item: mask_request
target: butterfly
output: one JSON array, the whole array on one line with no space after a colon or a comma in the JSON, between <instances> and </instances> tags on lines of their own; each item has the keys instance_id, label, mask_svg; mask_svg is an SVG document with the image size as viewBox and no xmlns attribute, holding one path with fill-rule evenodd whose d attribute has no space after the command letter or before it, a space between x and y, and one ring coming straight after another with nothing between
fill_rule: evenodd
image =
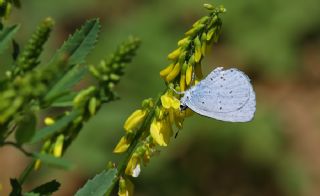
<instances>
[{"instance_id":1,"label":"butterfly","mask_svg":"<svg viewBox=\"0 0 320 196\"><path fill-rule=\"evenodd\" d=\"M183 96L180 100L180 107L182 111L188 108L201 115L224 121L233 122L247 122L253 119L256 108L256 96L249 78L245 73L235 68L228 69L224 70L221 66L212 71L209 75L194 86L184 92Z\"/></svg>"}]
</instances>

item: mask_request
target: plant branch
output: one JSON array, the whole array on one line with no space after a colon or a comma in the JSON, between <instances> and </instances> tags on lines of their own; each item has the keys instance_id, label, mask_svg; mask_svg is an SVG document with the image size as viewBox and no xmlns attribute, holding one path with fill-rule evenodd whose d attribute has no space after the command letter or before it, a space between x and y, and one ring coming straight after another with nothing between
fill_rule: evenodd
<instances>
[{"instance_id":1,"label":"plant branch","mask_svg":"<svg viewBox=\"0 0 320 196\"><path fill-rule=\"evenodd\" d=\"M29 152L24 149L18 144L14 142L8 141L6 142L4 142L0 145L3 146L8 145L13 146L17 148L19 150L24 154L27 156L30 156L28 157L32 156L32 153Z\"/></svg>"}]
</instances>

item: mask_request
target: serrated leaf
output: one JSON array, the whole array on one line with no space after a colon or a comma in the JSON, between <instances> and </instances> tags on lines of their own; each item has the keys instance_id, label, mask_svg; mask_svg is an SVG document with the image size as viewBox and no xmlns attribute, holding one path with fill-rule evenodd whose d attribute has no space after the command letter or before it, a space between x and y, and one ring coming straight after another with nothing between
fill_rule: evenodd
<instances>
[{"instance_id":1,"label":"serrated leaf","mask_svg":"<svg viewBox=\"0 0 320 196\"><path fill-rule=\"evenodd\" d=\"M12 188L12 190L10 194L10 196L21 196L22 194L22 188L18 180L16 179L10 179L10 183Z\"/></svg>"},{"instance_id":2,"label":"serrated leaf","mask_svg":"<svg viewBox=\"0 0 320 196\"><path fill-rule=\"evenodd\" d=\"M10 27L7 27L1 30L0 33L0 53L1 53L5 50L12 39L15 33L16 33L20 26L18 25L14 25Z\"/></svg>"},{"instance_id":3,"label":"serrated leaf","mask_svg":"<svg viewBox=\"0 0 320 196\"><path fill-rule=\"evenodd\" d=\"M37 122L36 117L34 113L28 113L24 115L22 120L19 122L18 127L15 133L15 137L18 144L22 144L27 142L31 140L35 133L36 127Z\"/></svg>"},{"instance_id":4,"label":"serrated leaf","mask_svg":"<svg viewBox=\"0 0 320 196\"><path fill-rule=\"evenodd\" d=\"M45 127L36 132L35 134L29 143L35 143L40 141L59 131L66 126L76 118L80 113L81 112L77 110L73 110L69 115L66 115L64 116L53 124Z\"/></svg>"},{"instance_id":5,"label":"serrated leaf","mask_svg":"<svg viewBox=\"0 0 320 196\"><path fill-rule=\"evenodd\" d=\"M47 94L45 98L45 101L51 100L58 96L70 91L70 87L71 88L81 80L87 72L87 68L86 67L77 65L78 66L75 66L66 73L51 89Z\"/></svg>"},{"instance_id":6,"label":"serrated leaf","mask_svg":"<svg viewBox=\"0 0 320 196\"><path fill-rule=\"evenodd\" d=\"M72 164L69 162L61 158L54 157L53 155L41 153L33 153L33 157L37 159L39 159L43 162L49 165L64 169L70 169L72 168Z\"/></svg>"},{"instance_id":7,"label":"serrated leaf","mask_svg":"<svg viewBox=\"0 0 320 196\"><path fill-rule=\"evenodd\" d=\"M106 171L105 170L99 174L97 175L92 179L87 181L85 185L79 190L77 192L75 195L76 196L102 196L106 194L104 193L110 192L113 187L114 184L117 180L117 169L113 168Z\"/></svg>"},{"instance_id":8,"label":"serrated leaf","mask_svg":"<svg viewBox=\"0 0 320 196\"><path fill-rule=\"evenodd\" d=\"M30 191L30 193L33 193L38 194L43 196L44 195L50 195L54 192L58 190L60 186L60 183L58 181L54 180L51 181L46 183L45 183L37 187Z\"/></svg>"},{"instance_id":9,"label":"serrated leaf","mask_svg":"<svg viewBox=\"0 0 320 196\"><path fill-rule=\"evenodd\" d=\"M50 62L58 62L61 58L61 56L66 56L67 64L70 65L74 65L84 63L86 57L96 44L99 31L100 31L100 24L98 19L91 19L93 20L89 20L78 30L64 42L63 46L59 49L51 60Z\"/></svg>"}]
</instances>

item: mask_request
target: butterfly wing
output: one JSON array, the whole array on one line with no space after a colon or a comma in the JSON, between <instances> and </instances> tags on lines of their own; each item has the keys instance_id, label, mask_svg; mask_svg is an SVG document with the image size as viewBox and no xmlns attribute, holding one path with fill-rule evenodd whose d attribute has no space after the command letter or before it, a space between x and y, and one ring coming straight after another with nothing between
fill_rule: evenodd
<instances>
[{"instance_id":1,"label":"butterfly wing","mask_svg":"<svg viewBox=\"0 0 320 196\"><path fill-rule=\"evenodd\" d=\"M249 78L242 72L236 69L221 70L223 68L218 68L213 71L203 80L197 84L194 88L190 89L190 99L187 100L186 104L189 108L202 115L214 118L219 120L235 122L243 122L250 121L253 117L255 110L255 94Z\"/></svg>"}]
</instances>

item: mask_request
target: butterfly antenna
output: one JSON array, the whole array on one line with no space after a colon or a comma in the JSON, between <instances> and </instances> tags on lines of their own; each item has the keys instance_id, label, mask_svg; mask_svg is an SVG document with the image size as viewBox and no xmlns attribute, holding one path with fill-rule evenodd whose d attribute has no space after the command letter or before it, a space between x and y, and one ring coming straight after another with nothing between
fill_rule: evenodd
<instances>
[{"instance_id":1,"label":"butterfly antenna","mask_svg":"<svg viewBox=\"0 0 320 196\"><path fill-rule=\"evenodd\" d=\"M181 92L180 92L176 90L171 86L168 87L176 93L176 94L181 95L185 94L185 91Z\"/></svg>"}]
</instances>

